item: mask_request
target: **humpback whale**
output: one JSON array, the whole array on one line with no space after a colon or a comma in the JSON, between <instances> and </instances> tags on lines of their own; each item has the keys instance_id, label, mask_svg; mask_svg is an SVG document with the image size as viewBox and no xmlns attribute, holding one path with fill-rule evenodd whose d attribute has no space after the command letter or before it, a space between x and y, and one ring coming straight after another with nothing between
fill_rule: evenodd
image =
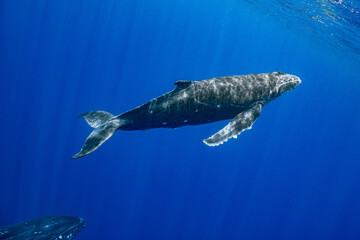
<instances>
[{"instance_id":1,"label":"humpback whale","mask_svg":"<svg viewBox=\"0 0 360 240\"><path fill-rule=\"evenodd\" d=\"M68 240L72 239L84 228L85 224L83 219L78 217L66 216L47 216L34 219L24 222L4 227L0 229L0 239L7 240L21 240L30 239L45 240L50 239L57 240L64 239Z\"/></svg>"},{"instance_id":2,"label":"humpback whale","mask_svg":"<svg viewBox=\"0 0 360 240\"><path fill-rule=\"evenodd\" d=\"M284 93L296 88L301 82L300 78L296 76L279 72L257 74L239 75L220 77L199 81L185 81L183 80L175 82L176 88L173 90L125 113L116 116L104 111L92 111L84 113L78 116L85 118L86 122L94 129L85 142L80 152L71 158L80 158L92 152L113 135L116 130L142 130L154 128L176 128L189 125L196 125L209 123L229 119L233 119L222 129L202 142L210 146L216 146L223 143L231 138L236 138L243 130L250 129L255 120L259 117L262 107Z\"/></svg>"}]
</instances>

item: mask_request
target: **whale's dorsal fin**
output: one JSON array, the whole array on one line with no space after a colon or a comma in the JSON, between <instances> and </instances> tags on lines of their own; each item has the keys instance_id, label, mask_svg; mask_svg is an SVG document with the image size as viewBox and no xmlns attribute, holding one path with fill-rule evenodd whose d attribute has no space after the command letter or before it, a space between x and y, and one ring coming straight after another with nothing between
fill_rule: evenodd
<instances>
[{"instance_id":1,"label":"whale's dorsal fin","mask_svg":"<svg viewBox=\"0 0 360 240\"><path fill-rule=\"evenodd\" d=\"M177 88L183 89L186 88L192 84L192 81L182 80L178 80L180 81L177 81L173 84L177 86Z\"/></svg>"},{"instance_id":2,"label":"whale's dorsal fin","mask_svg":"<svg viewBox=\"0 0 360 240\"><path fill-rule=\"evenodd\" d=\"M251 108L240 113L231 120L229 124L228 124L222 129L218 132L212 136L204 140L203 139L204 143L210 146L217 146L223 143L232 137L237 138L238 135L242 132L247 129L251 129L252 124L253 124L260 114L262 107L262 103L258 103Z\"/></svg>"}]
</instances>

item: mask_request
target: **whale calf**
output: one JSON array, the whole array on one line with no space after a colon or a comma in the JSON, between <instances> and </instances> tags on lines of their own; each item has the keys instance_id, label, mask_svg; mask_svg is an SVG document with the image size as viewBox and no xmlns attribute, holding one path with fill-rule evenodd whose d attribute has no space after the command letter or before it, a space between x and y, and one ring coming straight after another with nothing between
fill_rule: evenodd
<instances>
[{"instance_id":1,"label":"whale calf","mask_svg":"<svg viewBox=\"0 0 360 240\"><path fill-rule=\"evenodd\" d=\"M47 216L34 219L24 222L0 228L0 239L5 240L28 240L32 239L41 240L58 240L63 239L68 240L72 239L84 228L85 224L83 219L78 217L66 216Z\"/></svg>"},{"instance_id":2,"label":"whale calf","mask_svg":"<svg viewBox=\"0 0 360 240\"><path fill-rule=\"evenodd\" d=\"M296 76L279 72L257 74L239 75L220 77L199 81L185 81L183 80L175 82L176 88L169 92L127 112L116 116L104 111L92 111L81 114L77 117L84 117L87 123L94 129L85 142L80 152L71 158L80 158L94 151L104 142L113 135L116 130L142 130L154 128L176 128L189 125L196 125L209 123L227 119L232 119L223 129L203 141L210 146L216 146L223 143L231 138L236 138L243 130L250 129L255 120L259 117L262 107L284 93L296 88L301 82L300 78Z\"/></svg>"}]
</instances>

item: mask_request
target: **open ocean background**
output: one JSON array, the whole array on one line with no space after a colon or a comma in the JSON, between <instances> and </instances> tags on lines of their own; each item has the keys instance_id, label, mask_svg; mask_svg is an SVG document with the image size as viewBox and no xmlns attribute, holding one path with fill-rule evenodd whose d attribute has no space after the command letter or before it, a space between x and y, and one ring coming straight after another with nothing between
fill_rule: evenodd
<instances>
[{"instance_id":1,"label":"open ocean background","mask_svg":"<svg viewBox=\"0 0 360 240\"><path fill-rule=\"evenodd\" d=\"M360 1L200 0L60 0L0 0L0 227L47 215L71 215L85 218L86 226L75 239L242 239L360 239ZM81 147L91 130L84 120L74 118L79 114L93 110L104 110L117 115L173 89L176 80L200 80L221 76L268 72L281 71L299 76L303 82L298 88L266 105L252 129L218 147L208 147L202 141L222 128L228 121L176 129L158 129L131 132L119 131L95 152L82 159L70 159Z\"/></svg>"}]
</instances>

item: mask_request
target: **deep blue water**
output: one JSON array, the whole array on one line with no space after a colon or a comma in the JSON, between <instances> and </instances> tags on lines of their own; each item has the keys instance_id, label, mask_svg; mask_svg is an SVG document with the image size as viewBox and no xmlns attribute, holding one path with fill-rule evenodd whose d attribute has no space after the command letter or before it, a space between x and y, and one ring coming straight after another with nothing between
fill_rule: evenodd
<instances>
[{"instance_id":1,"label":"deep blue water","mask_svg":"<svg viewBox=\"0 0 360 240\"><path fill-rule=\"evenodd\" d=\"M52 1L0 0L0 227L46 215L71 215L85 218L86 226L76 239L360 239L360 86L359 1L303 1L300 5L286 1L192 0L125 1L121 0ZM252 129L218 147L207 147L202 141L226 125L228 121L176 129L157 129L145 131L118 132L95 152L84 158L74 160L69 158L79 151L91 129L83 119L75 119L77 115L90 110L104 110L117 115L173 89L176 80L197 80L230 75L268 72L279 71L298 75L303 83L295 90L286 94L265 107ZM324 16L317 14L322 9L328 12Z\"/></svg>"}]
</instances>

